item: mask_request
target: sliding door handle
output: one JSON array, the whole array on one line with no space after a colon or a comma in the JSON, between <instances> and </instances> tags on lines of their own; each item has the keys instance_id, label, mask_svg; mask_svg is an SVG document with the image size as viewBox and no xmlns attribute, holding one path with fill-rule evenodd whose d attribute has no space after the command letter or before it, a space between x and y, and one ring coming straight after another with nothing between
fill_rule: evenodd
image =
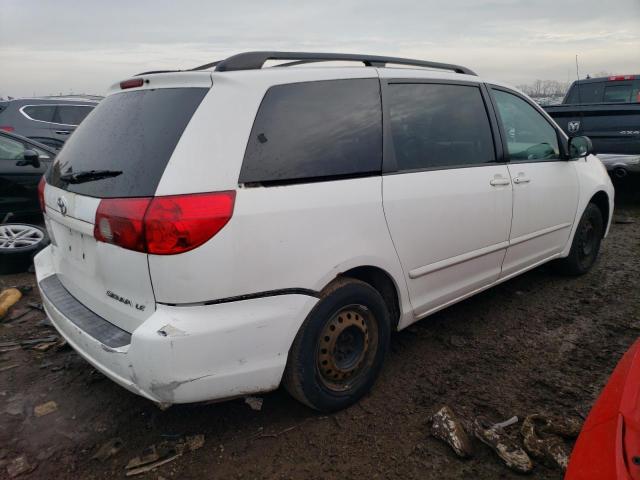
<instances>
[{"instance_id":1,"label":"sliding door handle","mask_svg":"<svg viewBox=\"0 0 640 480\"><path fill-rule=\"evenodd\" d=\"M530 181L530 179L526 177L522 176L519 176L513 179L513 180L515 184L522 184L529 183Z\"/></svg>"}]
</instances>

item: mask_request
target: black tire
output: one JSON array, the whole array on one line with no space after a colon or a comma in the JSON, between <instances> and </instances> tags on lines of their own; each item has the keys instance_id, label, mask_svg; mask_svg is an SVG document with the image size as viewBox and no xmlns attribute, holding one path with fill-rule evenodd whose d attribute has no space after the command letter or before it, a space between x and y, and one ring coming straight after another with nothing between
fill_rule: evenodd
<instances>
[{"instance_id":1,"label":"black tire","mask_svg":"<svg viewBox=\"0 0 640 480\"><path fill-rule=\"evenodd\" d=\"M379 374L389 345L390 323L388 308L379 292L366 283L355 279L343 278L337 280L324 290L322 298L306 318L291 347L283 380L284 386L293 397L312 408L324 412L340 410L356 402L370 390Z\"/></svg>"},{"instance_id":2,"label":"black tire","mask_svg":"<svg viewBox=\"0 0 640 480\"><path fill-rule=\"evenodd\" d=\"M32 263L34 256L49 243L49 239L45 230L38 226L29 224L13 223L0 224L0 274L22 273L28 270ZM19 230L34 229L34 234L30 236L32 238L30 242L16 240L12 241L8 240L7 232L13 229Z\"/></svg>"},{"instance_id":3,"label":"black tire","mask_svg":"<svg viewBox=\"0 0 640 480\"><path fill-rule=\"evenodd\" d=\"M558 273L575 276L582 275L588 272L596 261L599 251L604 232L604 220L601 212L597 205L590 203L586 208L577 227L568 257L556 261L553 266Z\"/></svg>"}]
</instances>

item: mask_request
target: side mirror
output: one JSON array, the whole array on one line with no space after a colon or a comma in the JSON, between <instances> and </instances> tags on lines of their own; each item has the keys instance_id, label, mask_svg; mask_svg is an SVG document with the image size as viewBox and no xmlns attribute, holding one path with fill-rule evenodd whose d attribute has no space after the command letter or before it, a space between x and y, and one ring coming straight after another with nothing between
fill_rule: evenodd
<instances>
[{"instance_id":1,"label":"side mirror","mask_svg":"<svg viewBox=\"0 0 640 480\"><path fill-rule=\"evenodd\" d=\"M39 158L39 153L34 150L28 149L23 152L23 160L18 161L16 165L21 166L31 165L36 168L39 168L41 165Z\"/></svg>"},{"instance_id":2,"label":"side mirror","mask_svg":"<svg viewBox=\"0 0 640 480\"><path fill-rule=\"evenodd\" d=\"M585 136L577 136L569 138L569 148L570 158L582 158L586 157L594 152L592 142L589 137Z\"/></svg>"}]
</instances>

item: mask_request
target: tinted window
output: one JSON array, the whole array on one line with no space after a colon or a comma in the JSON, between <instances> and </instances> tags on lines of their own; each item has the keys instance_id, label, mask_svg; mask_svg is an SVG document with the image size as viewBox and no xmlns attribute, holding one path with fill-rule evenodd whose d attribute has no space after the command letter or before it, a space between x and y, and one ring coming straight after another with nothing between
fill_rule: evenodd
<instances>
[{"instance_id":1,"label":"tinted window","mask_svg":"<svg viewBox=\"0 0 640 480\"><path fill-rule=\"evenodd\" d=\"M578 104L601 103L603 98L603 90L604 82L586 82L588 83L576 84L573 85L565 103L570 104Z\"/></svg>"},{"instance_id":2,"label":"tinted window","mask_svg":"<svg viewBox=\"0 0 640 480\"><path fill-rule=\"evenodd\" d=\"M143 90L118 93L106 97L81 124L66 143L47 175L47 181L54 185L79 194L100 197L150 196L154 194L167 163L185 127L208 90L201 88L177 88L173 89ZM118 176L81 183L68 183L60 179L60 175L104 169L123 172Z\"/></svg>"},{"instance_id":3,"label":"tinted window","mask_svg":"<svg viewBox=\"0 0 640 480\"><path fill-rule=\"evenodd\" d=\"M23 111L26 115L32 119L41 121L52 122L55 112L55 105L43 105L39 106L37 105L35 106L28 106L24 107Z\"/></svg>"},{"instance_id":4,"label":"tinted window","mask_svg":"<svg viewBox=\"0 0 640 480\"><path fill-rule=\"evenodd\" d=\"M58 105L56 111L54 118L54 122L57 123L71 125L79 125L84 118L91 112L92 108L93 107L85 106Z\"/></svg>"},{"instance_id":5,"label":"tinted window","mask_svg":"<svg viewBox=\"0 0 640 480\"><path fill-rule=\"evenodd\" d=\"M240 176L239 183L285 181L380 172L382 155L381 111L378 79L359 79L310 82L275 86L268 90L262 102L251 132Z\"/></svg>"},{"instance_id":6,"label":"tinted window","mask_svg":"<svg viewBox=\"0 0 640 480\"><path fill-rule=\"evenodd\" d=\"M389 86L391 128L398 170L406 170L488 163L495 160L494 146L488 117L479 88L470 86L427 84L393 84Z\"/></svg>"},{"instance_id":7,"label":"tinted window","mask_svg":"<svg viewBox=\"0 0 640 480\"><path fill-rule=\"evenodd\" d=\"M616 85L606 86L604 90L604 103L627 103L631 101L632 87L632 83L622 85Z\"/></svg>"},{"instance_id":8,"label":"tinted window","mask_svg":"<svg viewBox=\"0 0 640 480\"><path fill-rule=\"evenodd\" d=\"M493 90L501 122L506 135L509 157L513 160L538 160L559 159L558 139L556 131L551 125L540 113L524 100L512 94L497 90Z\"/></svg>"}]
</instances>

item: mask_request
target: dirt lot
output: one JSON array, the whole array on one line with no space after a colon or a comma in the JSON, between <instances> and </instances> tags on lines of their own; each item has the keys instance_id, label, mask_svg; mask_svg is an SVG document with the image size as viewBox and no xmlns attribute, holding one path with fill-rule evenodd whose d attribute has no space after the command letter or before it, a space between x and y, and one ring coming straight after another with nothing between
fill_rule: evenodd
<instances>
[{"instance_id":1,"label":"dirt lot","mask_svg":"<svg viewBox=\"0 0 640 480\"><path fill-rule=\"evenodd\" d=\"M640 181L618 193L619 206L616 213L631 217L635 223L614 224L593 272L577 279L559 277L542 267L448 309L396 335L382 375L371 394L354 407L331 416L319 415L292 400L283 390L267 394L261 411L253 411L241 399L213 405L176 405L163 413L153 404L126 391L99 374L69 349L41 352L1 344L56 334L51 328L41 323L45 315L37 310L26 311L27 303L39 301L34 290L15 306L10 318L25 313L21 318L0 323L0 352L0 376L0 479L5 477L7 464L22 454L35 469L19 478L124 478L124 465L151 444L180 435L205 434L204 447L140 477L145 478L449 478L516 478L486 447L476 441L476 454L471 460L459 461L447 447L428 436L427 417L445 403L466 419L485 414L496 421L537 412L548 412L561 415L586 415L618 359L640 333ZM105 462L90 459L98 447L111 438L121 437L125 448ZM12 285L35 285L32 274L0 277L0 289ZM532 479L561 478L561 472L537 464ZM44 416L35 416L33 407L53 400L59 409Z\"/></svg>"}]
</instances>

